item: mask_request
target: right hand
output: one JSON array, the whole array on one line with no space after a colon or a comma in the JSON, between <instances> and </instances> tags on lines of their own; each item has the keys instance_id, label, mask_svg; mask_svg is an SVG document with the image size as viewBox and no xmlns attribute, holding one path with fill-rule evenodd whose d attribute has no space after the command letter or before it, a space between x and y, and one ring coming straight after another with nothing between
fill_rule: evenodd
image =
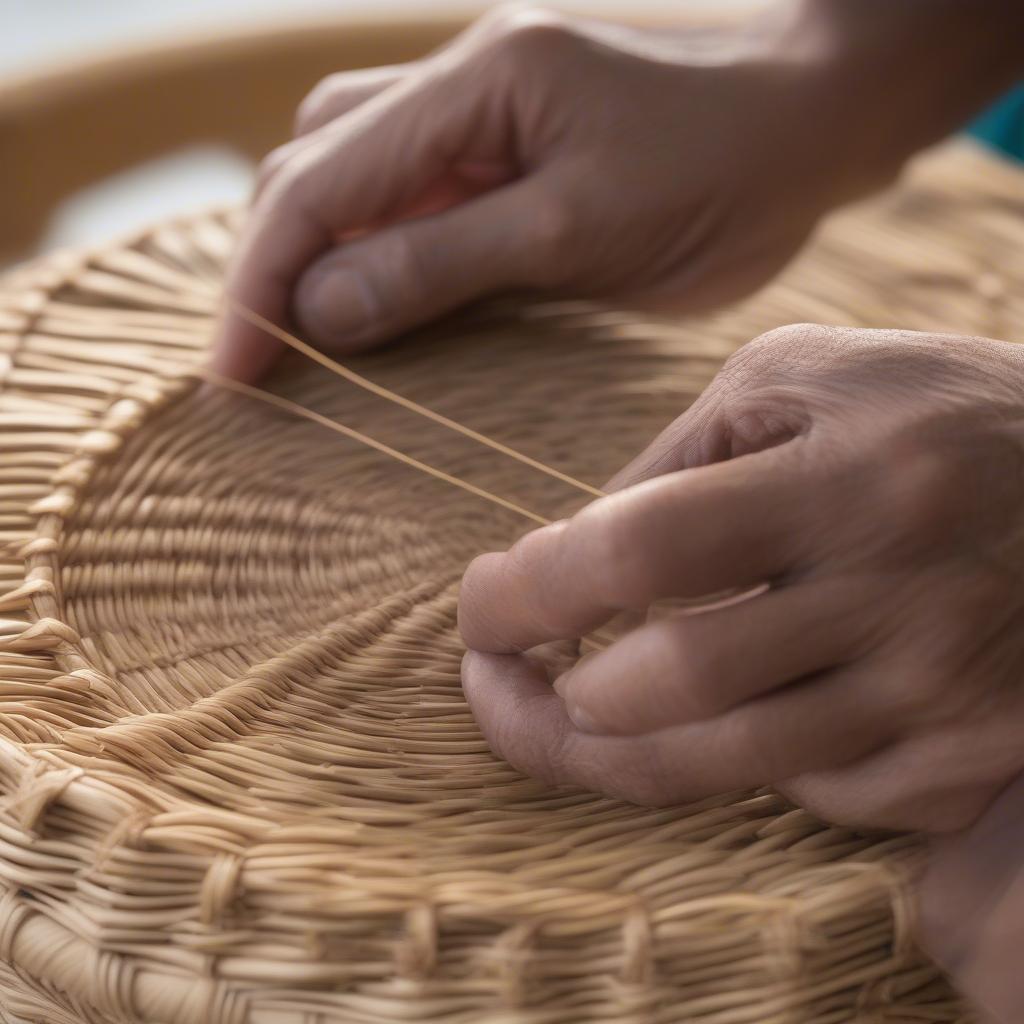
<instances>
[{"instance_id":1,"label":"right hand","mask_svg":"<svg viewBox=\"0 0 1024 1024\"><path fill-rule=\"evenodd\" d=\"M463 687L477 721L496 753L527 774L644 803L670 806L733 790L772 785L820 818L847 826L951 832L970 826L1024 765L1024 437L1024 346L978 338L804 325L778 329L739 350L698 400L605 489L612 491L567 519L527 533L508 550L480 555L466 571L459 597L459 624L469 653L463 664ZM587 635L624 614L640 624L570 666L547 664L542 649ZM643 624L643 612L666 600L671 604ZM704 609L670 610L679 600L706 604ZM709 594L745 597L707 606Z\"/></svg>"},{"instance_id":2,"label":"right hand","mask_svg":"<svg viewBox=\"0 0 1024 1024\"><path fill-rule=\"evenodd\" d=\"M271 155L227 286L234 298L276 323L293 319L315 344L344 352L364 348L480 296L501 290L530 289L689 311L742 295L773 275L798 248L822 213L847 195L849 127L821 114L820 63L807 53L814 32L793 32L787 6L766 19L724 32L649 33L527 9L501 9L486 16L445 49L413 65L337 74L322 82L299 111L300 137ZM253 380L270 364L278 345L229 311L221 332L214 365L223 373Z\"/></svg>"}]
</instances>

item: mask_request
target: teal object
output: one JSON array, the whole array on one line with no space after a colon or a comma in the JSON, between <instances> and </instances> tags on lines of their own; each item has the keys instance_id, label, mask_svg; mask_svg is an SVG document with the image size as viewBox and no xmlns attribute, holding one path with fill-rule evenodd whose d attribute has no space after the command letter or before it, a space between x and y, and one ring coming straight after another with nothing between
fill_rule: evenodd
<instances>
[{"instance_id":1,"label":"teal object","mask_svg":"<svg viewBox=\"0 0 1024 1024\"><path fill-rule=\"evenodd\" d=\"M1024 83L1008 94L994 106L990 108L968 127L969 133L990 146L1017 160L1024 161Z\"/></svg>"}]
</instances>

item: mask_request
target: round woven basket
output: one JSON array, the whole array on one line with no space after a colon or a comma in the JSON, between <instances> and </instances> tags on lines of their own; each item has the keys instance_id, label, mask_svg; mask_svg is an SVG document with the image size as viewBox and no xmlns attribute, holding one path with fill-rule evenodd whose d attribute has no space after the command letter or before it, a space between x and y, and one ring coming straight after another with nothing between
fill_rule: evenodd
<instances>
[{"instance_id":1,"label":"round woven basket","mask_svg":"<svg viewBox=\"0 0 1024 1024\"><path fill-rule=\"evenodd\" d=\"M455 612L460 571L475 553L508 544L529 522L307 420L197 383L233 233L231 216L209 215L156 228L120 246L31 265L0 284L3 595L0 646L0 1021L178 1024L311 1024L416 1021L563 1024L588 1021L827 1024L850 1021L958 1021L963 1011L939 974L914 951L906 883L919 858L915 840L827 827L769 792L738 793L671 810L644 808L529 781L489 754L461 697ZM836 219L779 282L743 306L701 321L668 324L572 304L482 308L354 364L374 381L598 486L692 400L730 351L762 330L798 319L1021 337L1024 326L1024 177L970 149L933 154L890 196ZM370 395L294 355L267 388L547 517L579 508L580 497L556 481Z\"/></svg>"}]
</instances>

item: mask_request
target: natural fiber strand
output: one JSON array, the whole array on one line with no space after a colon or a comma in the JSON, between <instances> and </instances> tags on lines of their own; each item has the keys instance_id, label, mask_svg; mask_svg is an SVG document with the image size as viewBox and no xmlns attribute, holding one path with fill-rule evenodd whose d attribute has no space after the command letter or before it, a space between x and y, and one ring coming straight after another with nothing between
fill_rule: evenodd
<instances>
[{"instance_id":1,"label":"natural fiber strand","mask_svg":"<svg viewBox=\"0 0 1024 1024\"><path fill-rule=\"evenodd\" d=\"M207 366L198 371L205 380L217 386L274 406L301 418L307 419L385 454L398 461L524 517L540 525L550 525L552 521L519 505L409 456L352 428L330 419L280 396L226 377L214 371Z\"/></svg>"},{"instance_id":2,"label":"natural fiber strand","mask_svg":"<svg viewBox=\"0 0 1024 1024\"><path fill-rule=\"evenodd\" d=\"M603 497L605 492L526 455L492 438L486 436L460 423L378 385L328 356L252 310L226 293L225 304L240 317L312 360L327 368L336 375L376 395L463 435L594 497Z\"/></svg>"}]
</instances>

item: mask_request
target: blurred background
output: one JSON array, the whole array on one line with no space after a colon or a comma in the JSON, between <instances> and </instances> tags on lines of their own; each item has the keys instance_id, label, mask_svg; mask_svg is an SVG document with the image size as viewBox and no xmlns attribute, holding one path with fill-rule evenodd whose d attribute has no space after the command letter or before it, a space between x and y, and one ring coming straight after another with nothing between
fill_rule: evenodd
<instances>
[{"instance_id":1,"label":"blurred background","mask_svg":"<svg viewBox=\"0 0 1024 1024\"><path fill-rule=\"evenodd\" d=\"M227 46L239 34L351 19L396 18L430 19L452 14L468 18L495 4L477 0L333 0L0 0L0 93L9 80L29 85L38 94L48 91L42 80L50 73L80 66L88 78L91 64L116 59L128 53L160 49L190 40L220 40ZM170 154L145 160L141 165L88 184L60 205L41 238L34 238L27 249L19 242L19 256L69 245L82 245L102 241L185 209L244 200L249 193L253 162L236 148L211 139ZM642 9L673 18L688 10L708 11L751 6L752 0L643 0ZM73 161L88 156L81 148L89 139L78 141L78 148L58 145L58 139L27 171L32 178L54 172L48 161ZM586 3L556 2L546 6L610 15L636 9L636 5L620 0L590 0ZM5 148L3 112L0 105L0 187L5 187L2 160L13 166L17 132ZM13 260L14 241L8 237L7 261ZM15 232L14 223L0 223L0 231ZM92 145L110 145L96 138Z\"/></svg>"},{"instance_id":2,"label":"blurred background","mask_svg":"<svg viewBox=\"0 0 1024 1024\"><path fill-rule=\"evenodd\" d=\"M101 242L181 211L246 200L256 157L287 136L294 104L322 75L335 68L403 60L396 22L420 23L413 46L430 48L465 20L496 4L475 0L193 0L0 0L0 219L0 266L44 250ZM613 17L643 15L671 21L725 14L757 6L760 0L551 0L546 6ZM991 142L1024 140L1024 93L1003 106L981 126Z\"/></svg>"}]
</instances>

